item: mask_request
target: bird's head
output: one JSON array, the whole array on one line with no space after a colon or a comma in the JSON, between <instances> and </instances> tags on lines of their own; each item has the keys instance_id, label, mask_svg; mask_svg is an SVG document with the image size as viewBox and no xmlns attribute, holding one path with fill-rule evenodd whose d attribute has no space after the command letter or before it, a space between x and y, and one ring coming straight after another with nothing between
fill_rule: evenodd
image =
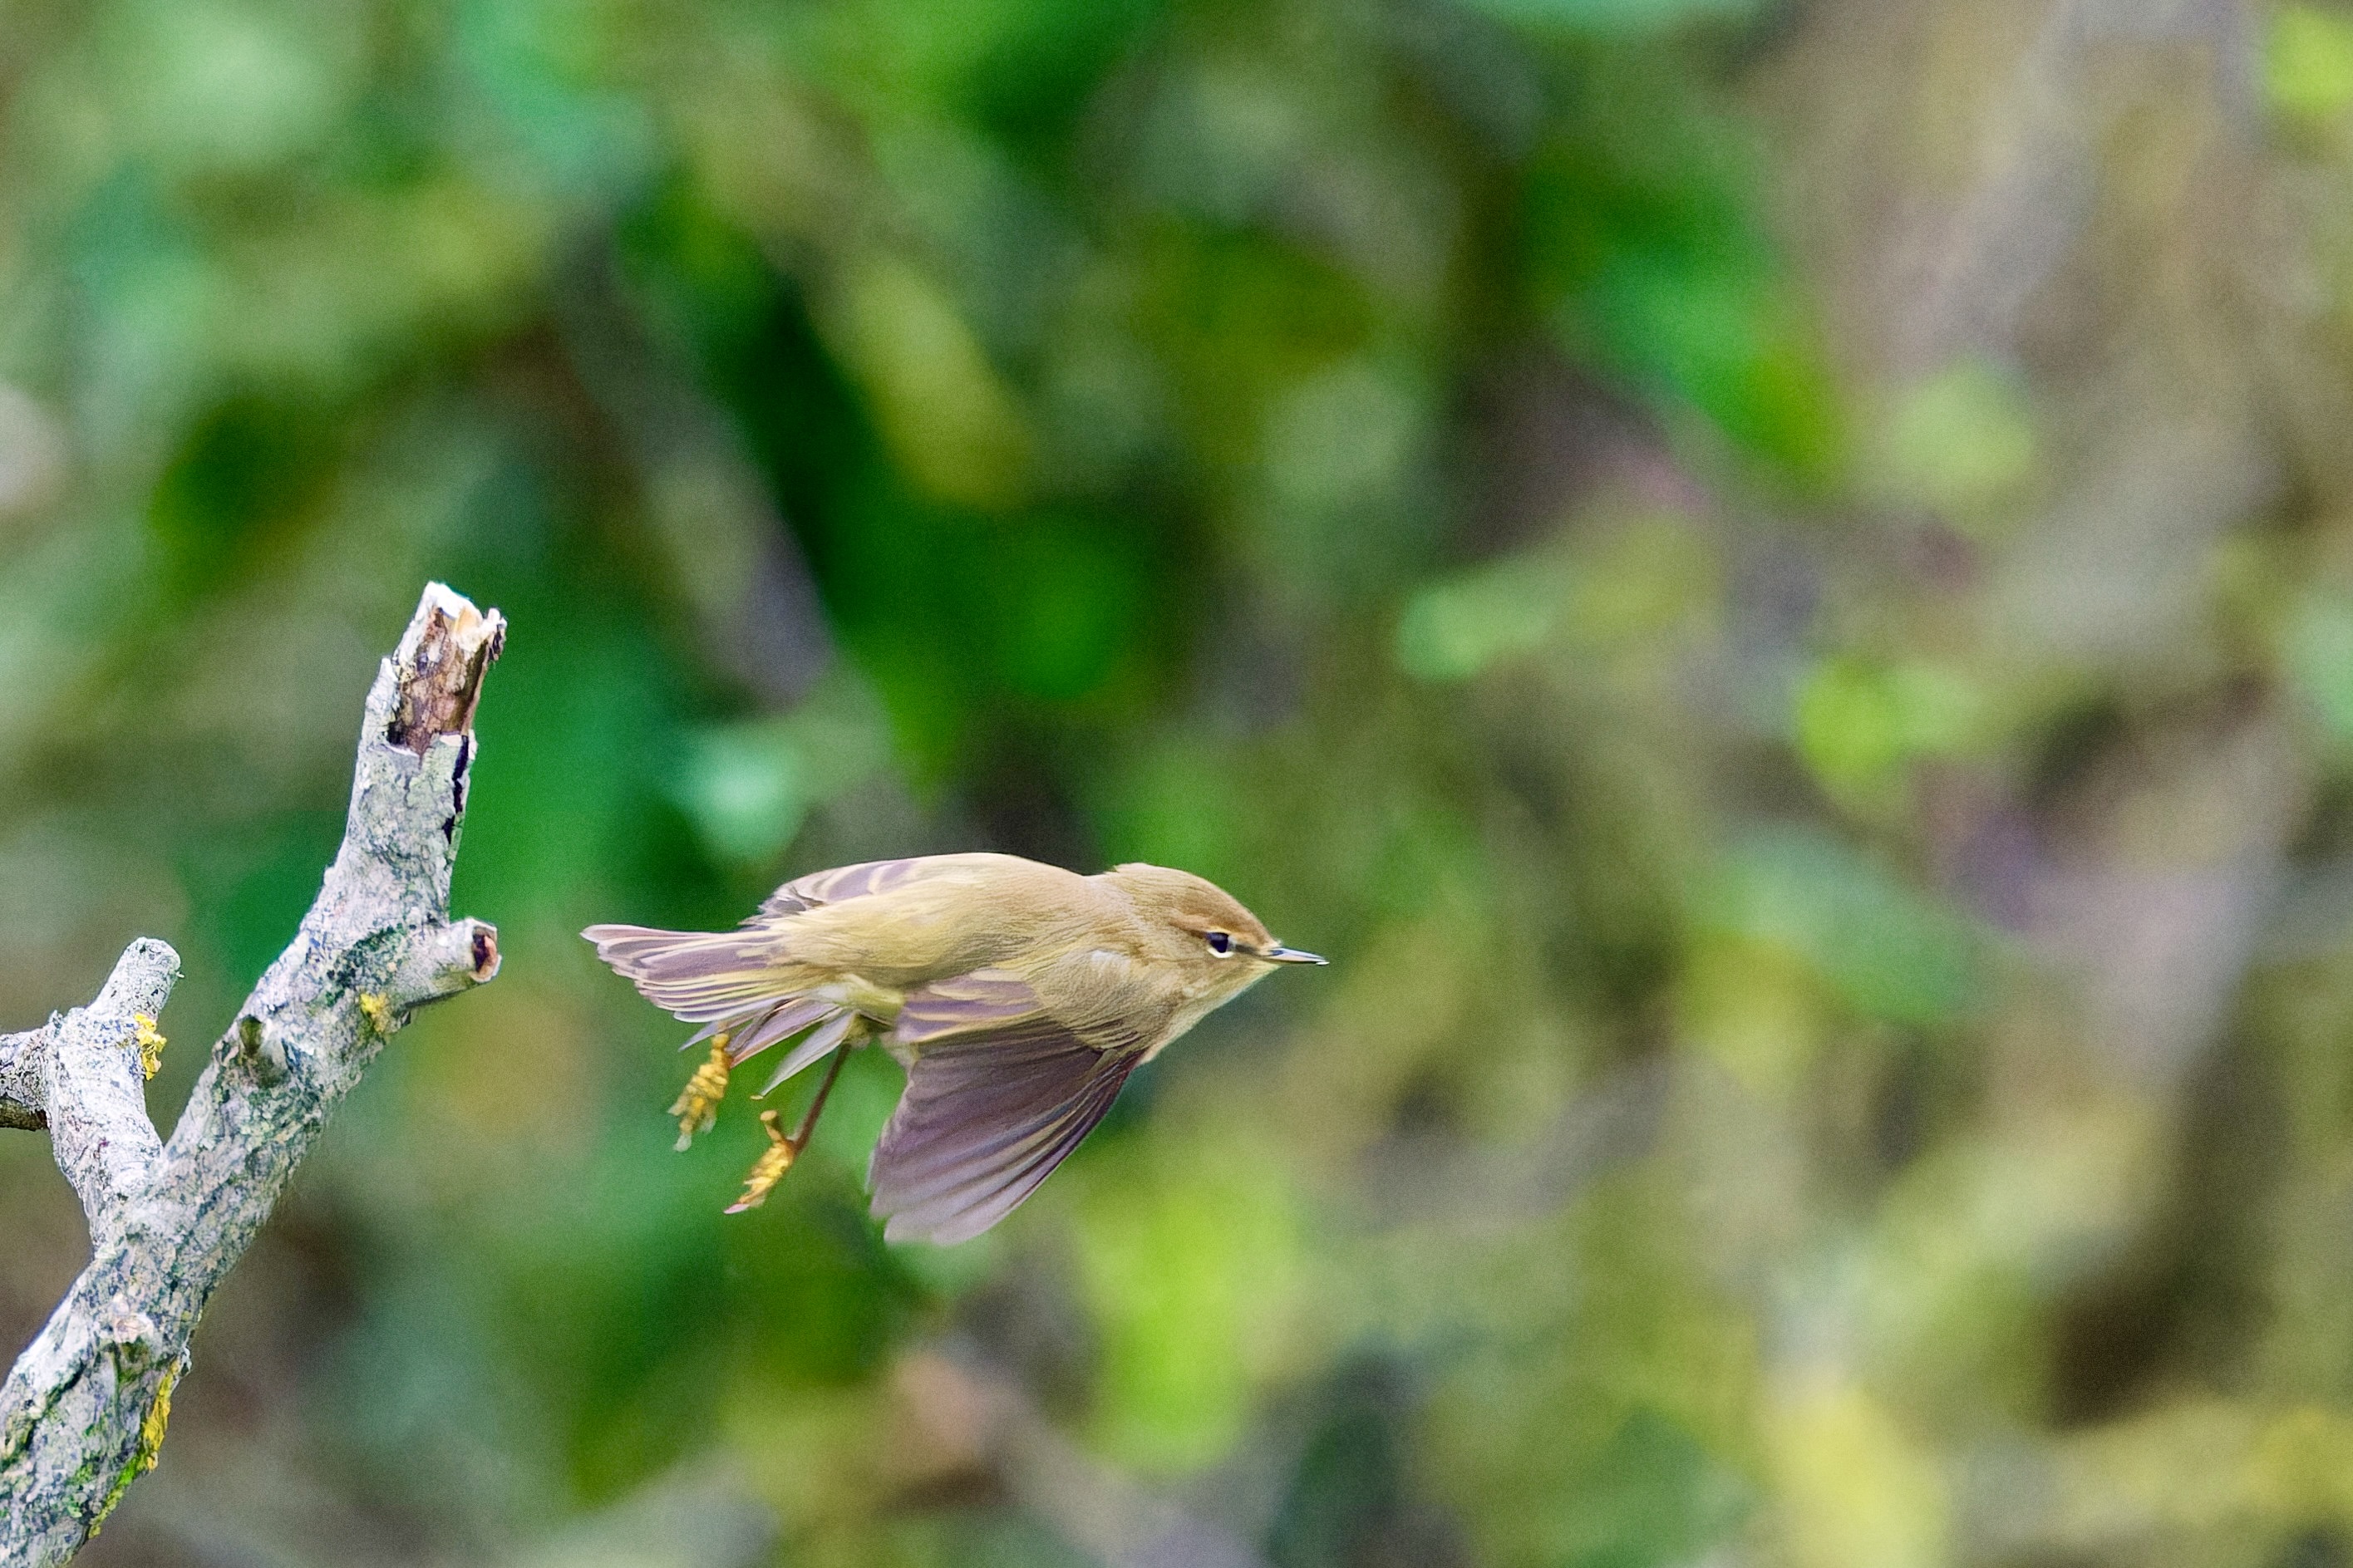
<instances>
[{"instance_id":1,"label":"bird's head","mask_svg":"<svg viewBox=\"0 0 2353 1568\"><path fill-rule=\"evenodd\" d=\"M1324 957L1282 946L1250 910L1215 884L1184 870L1131 862L1104 874L1107 880L1125 893L1160 952L1195 979L1199 990L1222 999L1237 993L1280 964L1324 964Z\"/></svg>"}]
</instances>

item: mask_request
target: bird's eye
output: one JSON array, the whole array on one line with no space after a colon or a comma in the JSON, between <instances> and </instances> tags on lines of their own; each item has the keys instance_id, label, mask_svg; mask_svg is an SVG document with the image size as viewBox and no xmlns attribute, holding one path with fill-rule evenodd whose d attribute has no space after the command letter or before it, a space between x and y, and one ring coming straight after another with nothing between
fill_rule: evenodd
<instances>
[{"instance_id":1,"label":"bird's eye","mask_svg":"<svg viewBox=\"0 0 2353 1568\"><path fill-rule=\"evenodd\" d=\"M1213 952L1221 956L1226 955L1231 951L1232 940L1229 934L1221 931L1212 931L1206 933L1206 938L1208 944Z\"/></svg>"}]
</instances>

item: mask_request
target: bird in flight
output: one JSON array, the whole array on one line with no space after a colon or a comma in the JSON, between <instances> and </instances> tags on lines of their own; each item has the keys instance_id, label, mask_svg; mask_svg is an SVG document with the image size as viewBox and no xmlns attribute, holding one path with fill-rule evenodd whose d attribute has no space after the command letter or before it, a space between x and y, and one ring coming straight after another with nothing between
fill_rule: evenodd
<instances>
[{"instance_id":1,"label":"bird in flight","mask_svg":"<svg viewBox=\"0 0 2353 1568\"><path fill-rule=\"evenodd\" d=\"M988 1229L1026 1199L1105 1114L1131 1071L1277 966L1326 962L1277 942L1255 916L1215 884L1182 870L1135 863L1089 877L1009 855L974 853L872 861L787 881L733 932L679 932L607 923L584 931L602 959L659 1006L702 1028L686 1045L711 1040L712 1051L674 1105L682 1147L712 1125L733 1068L774 1046L785 1050L762 1095L821 1060L828 1069L797 1130L787 1136L773 1109L761 1116L770 1142L730 1213L759 1205L806 1146L849 1050L879 1043L907 1069L907 1083L869 1163L868 1184L888 1239L955 1244Z\"/></svg>"}]
</instances>

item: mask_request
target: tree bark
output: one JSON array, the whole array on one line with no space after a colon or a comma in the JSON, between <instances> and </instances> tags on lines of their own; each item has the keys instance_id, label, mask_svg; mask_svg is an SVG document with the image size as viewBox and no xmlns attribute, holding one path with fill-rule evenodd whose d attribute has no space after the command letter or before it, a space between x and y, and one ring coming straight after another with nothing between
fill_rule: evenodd
<instances>
[{"instance_id":1,"label":"tree bark","mask_svg":"<svg viewBox=\"0 0 2353 1568\"><path fill-rule=\"evenodd\" d=\"M367 701L345 837L314 904L216 1044L168 1143L160 1140L143 1105L144 1078L164 1041L155 1023L178 972L178 957L160 941L134 941L94 1002L26 1033L0 1037L0 1128L45 1129L88 1217L94 1257L0 1388L0 1565L31 1568L65 1562L90 1538L132 1481L153 1465L195 1325L215 1288L246 1249L333 1108L413 1008L491 979L500 964L495 928L448 916L448 896L475 743L470 725L483 675L501 646L504 622L436 583L428 586L396 653L385 662Z\"/></svg>"}]
</instances>

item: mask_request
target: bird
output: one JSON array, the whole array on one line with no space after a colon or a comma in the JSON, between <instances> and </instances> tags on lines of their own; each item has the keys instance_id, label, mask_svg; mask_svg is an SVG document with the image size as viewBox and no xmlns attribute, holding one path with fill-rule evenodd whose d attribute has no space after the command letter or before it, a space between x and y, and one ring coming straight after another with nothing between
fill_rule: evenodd
<instances>
[{"instance_id":1,"label":"bird","mask_svg":"<svg viewBox=\"0 0 2353 1568\"><path fill-rule=\"evenodd\" d=\"M760 1205L807 1145L849 1052L879 1044L906 1069L906 1084L870 1159L866 1182L887 1240L954 1245L987 1231L1027 1199L1104 1116L1133 1070L1275 968L1328 962L1277 942L1249 910L1213 882L1181 869L1132 862L1090 876L1011 855L963 853L861 862L787 880L733 931L699 933L599 923L581 933L649 1001L701 1029L681 1049L709 1040L712 1048L673 1106L682 1149L712 1125L733 1068L775 1046L786 1047L760 1097L822 1060L828 1068L797 1131L787 1135L773 1109L760 1118L769 1141L730 1214Z\"/></svg>"}]
</instances>

